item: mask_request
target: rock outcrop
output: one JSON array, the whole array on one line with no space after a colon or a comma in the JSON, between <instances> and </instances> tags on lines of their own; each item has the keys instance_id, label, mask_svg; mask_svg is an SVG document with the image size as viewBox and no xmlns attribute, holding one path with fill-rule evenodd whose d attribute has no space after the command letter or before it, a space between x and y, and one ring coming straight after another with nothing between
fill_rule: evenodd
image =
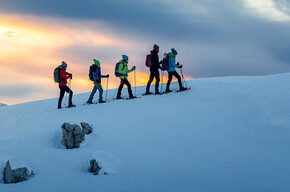
<instances>
[{"instance_id":1,"label":"rock outcrop","mask_svg":"<svg viewBox=\"0 0 290 192\"><path fill-rule=\"evenodd\" d=\"M101 168L98 164L95 159L92 159L90 162L90 168L89 166L88 171L94 174L94 175L98 175L101 169Z\"/></svg>"},{"instance_id":2,"label":"rock outcrop","mask_svg":"<svg viewBox=\"0 0 290 192\"><path fill-rule=\"evenodd\" d=\"M33 172L29 173L28 169L26 167L22 168L20 168L13 170L12 169L9 161L7 161L6 166L4 169L4 183L8 184L11 183L16 183L20 182L25 181L29 178L27 177L33 176L34 174Z\"/></svg>"},{"instance_id":3,"label":"rock outcrop","mask_svg":"<svg viewBox=\"0 0 290 192\"><path fill-rule=\"evenodd\" d=\"M84 135L92 133L93 129L93 127L87 123L83 122L81 122L81 128L80 126L76 124L64 123L62 125L63 139L64 145L65 145L67 149L79 148L80 147L80 143L84 140Z\"/></svg>"},{"instance_id":4,"label":"rock outcrop","mask_svg":"<svg viewBox=\"0 0 290 192\"><path fill-rule=\"evenodd\" d=\"M82 129L79 125L75 124L64 123L61 127L62 127L63 134L63 138L64 144L65 145L67 149L79 148L80 147L80 143L84 140L84 135Z\"/></svg>"},{"instance_id":5,"label":"rock outcrop","mask_svg":"<svg viewBox=\"0 0 290 192\"><path fill-rule=\"evenodd\" d=\"M83 129L83 134L88 134L92 133L93 129L94 128L87 123L83 122L81 122L81 126Z\"/></svg>"}]
</instances>

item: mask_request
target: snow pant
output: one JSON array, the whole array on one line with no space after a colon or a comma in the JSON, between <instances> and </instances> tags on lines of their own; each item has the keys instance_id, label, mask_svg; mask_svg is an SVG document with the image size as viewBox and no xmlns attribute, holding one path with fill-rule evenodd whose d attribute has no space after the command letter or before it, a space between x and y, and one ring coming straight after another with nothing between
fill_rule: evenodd
<instances>
[{"instance_id":1,"label":"snow pant","mask_svg":"<svg viewBox=\"0 0 290 192\"><path fill-rule=\"evenodd\" d=\"M155 93L158 93L159 91L159 85L160 79L159 70L155 71L150 71L150 77L146 87L146 92L148 93L150 90L150 86L154 78L156 79L155 88Z\"/></svg>"},{"instance_id":2,"label":"snow pant","mask_svg":"<svg viewBox=\"0 0 290 192\"><path fill-rule=\"evenodd\" d=\"M61 108L62 99L63 99L65 92L69 93L69 106L73 105L72 102L73 91L67 86L59 86L60 90L60 95L58 103L58 108Z\"/></svg>"},{"instance_id":3,"label":"snow pant","mask_svg":"<svg viewBox=\"0 0 290 192\"><path fill-rule=\"evenodd\" d=\"M182 85L182 84L180 75L175 71L171 72L168 72L168 80L166 90L169 90L170 84L172 80L172 76L174 76L178 79L179 87L180 88L184 87Z\"/></svg>"},{"instance_id":4,"label":"snow pant","mask_svg":"<svg viewBox=\"0 0 290 192\"><path fill-rule=\"evenodd\" d=\"M92 102L93 100L93 98L97 90L99 90L99 100L100 102L103 98L102 94L103 96L103 89L101 83L97 83L93 85L95 86L94 87L92 91L88 100L88 102Z\"/></svg>"},{"instance_id":5,"label":"snow pant","mask_svg":"<svg viewBox=\"0 0 290 192\"><path fill-rule=\"evenodd\" d=\"M118 89L117 98L120 98L121 96L121 92L124 85L125 83L127 85L128 89L129 96L130 98L133 97L131 86L131 85L128 80L129 79L123 79L122 78L121 83Z\"/></svg>"}]
</instances>

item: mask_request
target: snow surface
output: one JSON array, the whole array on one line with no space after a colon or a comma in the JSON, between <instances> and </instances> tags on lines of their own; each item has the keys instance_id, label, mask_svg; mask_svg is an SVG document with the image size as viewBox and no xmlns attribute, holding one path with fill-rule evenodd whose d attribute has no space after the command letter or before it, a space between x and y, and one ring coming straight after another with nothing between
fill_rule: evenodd
<instances>
[{"instance_id":1,"label":"snow surface","mask_svg":"<svg viewBox=\"0 0 290 192\"><path fill-rule=\"evenodd\" d=\"M81 105L88 98L89 93L74 95L73 102L81 106L74 108L57 110L57 98L3 107L0 110L0 171L3 172L6 161L10 160L12 168L26 166L37 174L27 181L16 184L5 184L0 176L0 192L62 192L66 191L75 192L190 192L194 191L203 192L254 192L261 191L290 192L290 155L289 151L290 143L289 115L290 93L290 74L256 77L234 77L199 79L187 82L193 88L189 91L158 96L145 96L139 99L131 100L119 100L103 104L91 105ZM92 134L86 136L85 141L79 149L68 150L61 144L62 136L61 125L65 122L76 123L87 122L93 125L94 129ZM96 159L108 174L96 176L88 172L89 162L92 158ZM137 87L137 95L141 95L145 88ZM114 94L115 90L110 90L108 94L109 98ZM171 88L176 89L178 84L173 83ZM128 94L124 88L123 95ZM95 99L99 98L97 93Z\"/></svg>"}]
</instances>

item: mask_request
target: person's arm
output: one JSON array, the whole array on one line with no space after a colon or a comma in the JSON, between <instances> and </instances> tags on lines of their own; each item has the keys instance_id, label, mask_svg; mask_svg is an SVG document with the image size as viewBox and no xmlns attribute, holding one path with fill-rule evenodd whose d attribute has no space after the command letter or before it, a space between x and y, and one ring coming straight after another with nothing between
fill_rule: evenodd
<instances>
[{"instance_id":1,"label":"person's arm","mask_svg":"<svg viewBox=\"0 0 290 192\"><path fill-rule=\"evenodd\" d=\"M172 67L176 68L180 67L179 66L175 64L175 60L174 56L172 56L168 59L170 59L170 63Z\"/></svg>"},{"instance_id":2,"label":"person's arm","mask_svg":"<svg viewBox=\"0 0 290 192\"><path fill-rule=\"evenodd\" d=\"M109 77L109 74L105 75L101 75L101 78L105 78Z\"/></svg>"},{"instance_id":3,"label":"person's arm","mask_svg":"<svg viewBox=\"0 0 290 192\"><path fill-rule=\"evenodd\" d=\"M72 78L72 74L65 71L66 75L67 78L65 79Z\"/></svg>"},{"instance_id":4,"label":"person's arm","mask_svg":"<svg viewBox=\"0 0 290 192\"><path fill-rule=\"evenodd\" d=\"M66 71L62 69L61 71L60 69L60 78L61 80L65 80L72 77L72 75L71 74L66 72Z\"/></svg>"}]
</instances>

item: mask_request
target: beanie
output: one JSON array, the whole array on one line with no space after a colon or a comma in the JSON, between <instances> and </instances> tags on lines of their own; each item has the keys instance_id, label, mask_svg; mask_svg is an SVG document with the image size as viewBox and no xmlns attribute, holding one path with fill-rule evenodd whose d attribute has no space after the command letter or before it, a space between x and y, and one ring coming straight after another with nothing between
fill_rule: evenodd
<instances>
[{"instance_id":1,"label":"beanie","mask_svg":"<svg viewBox=\"0 0 290 192\"><path fill-rule=\"evenodd\" d=\"M128 56L126 55L122 55L122 59L125 61L128 60Z\"/></svg>"},{"instance_id":2,"label":"beanie","mask_svg":"<svg viewBox=\"0 0 290 192\"><path fill-rule=\"evenodd\" d=\"M176 50L173 48L172 47L171 52L175 55L177 55L178 54Z\"/></svg>"},{"instance_id":3,"label":"beanie","mask_svg":"<svg viewBox=\"0 0 290 192\"><path fill-rule=\"evenodd\" d=\"M67 63L64 61L62 61L61 67L64 68L68 67L67 66Z\"/></svg>"},{"instance_id":4,"label":"beanie","mask_svg":"<svg viewBox=\"0 0 290 192\"><path fill-rule=\"evenodd\" d=\"M100 65L100 62L98 60L94 59L93 60L95 65L98 65L96 66Z\"/></svg>"},{"instance_id":5,"label":"beanie","mask_svg":"<svg viewBox=\"0 0 290 192\"><path fill-rule=\"evenodd\" d=\"M158 50L159 48L159 46L155 44L154 44L153 48L154 50Z\"/></svg>"}]
</instances>

